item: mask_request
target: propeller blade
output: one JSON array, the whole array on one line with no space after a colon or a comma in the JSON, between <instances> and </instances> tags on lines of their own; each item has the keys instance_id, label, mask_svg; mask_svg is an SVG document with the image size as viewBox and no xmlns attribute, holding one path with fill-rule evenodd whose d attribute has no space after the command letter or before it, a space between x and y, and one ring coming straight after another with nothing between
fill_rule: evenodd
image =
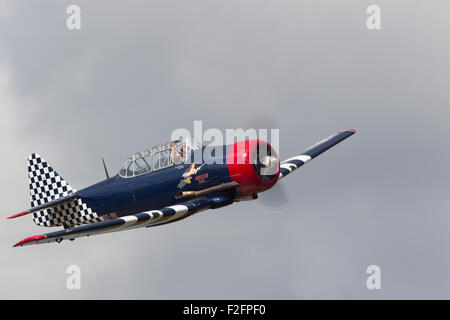
<instances>
[{"instance_id":1,"label":"propeller blade","mask_svg":"<svg viewBox=\"0 0 450 320\"><path fill-rule=\"evenodd\" d=\"M269 210L273 213L278 213L282 209L289 206L290 201L288 196L283 185L278 183L271 188L271 189L264 192L258 194L258 198L256 201L257 204L262 207Z\"/></svg>"},{"instance_id":2,"label":"propeller blade","mask_svg":"<svg viewBox=\"0 0 450 320\"><path fill-rule=\"evenodd\" d=\"M256 204L274 213L278 212L289 205L289 198L282 184L277 183L276 185L269 190L258 194L258 199L256 200ZM248 129L253 128L257 130L262 129L275 129L279 128L278 123L278 119L272 115L254 114L250 120L246 122L245 128ZM269 158L266 160L265 158L261 163L261 167L266 165L265 161L269 160Z\"/></svg>"}]
</instances>

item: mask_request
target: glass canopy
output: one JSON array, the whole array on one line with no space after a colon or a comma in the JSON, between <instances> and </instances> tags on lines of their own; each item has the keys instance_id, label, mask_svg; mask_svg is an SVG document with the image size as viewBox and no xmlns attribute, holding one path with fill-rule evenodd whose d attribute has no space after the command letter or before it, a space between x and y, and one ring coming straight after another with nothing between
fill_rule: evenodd
<instances>
[{"instance_id":1,"label":"glass canopy","mask_svg":"<svg viewBox=\"0 0 450 320\"><path fill-rule=\"evenodd\" d=\"M178 140L167 143L154 146L153 147L142 152L138 152L129 157L119 172L119 175L123 177L132 177L153 171L161 169L174 165L181 164L187 161L188 157L192 151L202 148L204 146L191 137L187 137L186 139Z\"/></svg>"}]
</instances>

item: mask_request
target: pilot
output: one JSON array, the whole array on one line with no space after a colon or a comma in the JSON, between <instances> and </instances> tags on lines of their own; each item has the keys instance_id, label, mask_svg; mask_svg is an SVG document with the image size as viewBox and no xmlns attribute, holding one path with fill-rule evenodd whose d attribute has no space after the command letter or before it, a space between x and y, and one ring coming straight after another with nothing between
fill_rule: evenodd
<instances>
[{"instance_id":1,"label":"pilot","mask_svg":"<svg viewBox=\"0 0 450 320\"><path fill-rule=\"evenodd\" d=\"M172 146L171 155L171 159L174 164L179 164L183 162L183 152L182 148L180 149L178 144L181 142L178 140L176 141L172 141L171 146Z\"/></svg>"}]
</instances>

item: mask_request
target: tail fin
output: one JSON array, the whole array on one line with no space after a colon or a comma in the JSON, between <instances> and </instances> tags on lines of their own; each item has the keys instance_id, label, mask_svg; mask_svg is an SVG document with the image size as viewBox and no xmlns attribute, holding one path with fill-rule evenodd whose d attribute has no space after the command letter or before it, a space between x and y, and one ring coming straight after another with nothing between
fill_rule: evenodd
<instances>
[{"instance_id":1,"label":"tail fin","mask_svg":"<svg viewBox=\"0 0 450 320\"><path fill-rule=\"evenodd\" d=\"M28 167L29 183L31 202L31 209L27 211L14 216L19 216L28 213L33 213L33 220L37 225L49 227L60 226L64 226L64 228L71 228L76 225L98 222L102 220L81 198L75 195L76 190L71 187L64 179L37 154L33 153L28 158Z\"/></svg>"},{"instance_id":2,"label":"tail fin","mask_svg":"<svg viewBox=\"0 0 450 320\"><path fill-rule=\"evenodd\" d=\"M28 158L28 169L29 183L31 202L31 207L36 207L76 192L52 167L48 165L46 161L39 155L33 152Z\"/></svg>"}]
</instances>

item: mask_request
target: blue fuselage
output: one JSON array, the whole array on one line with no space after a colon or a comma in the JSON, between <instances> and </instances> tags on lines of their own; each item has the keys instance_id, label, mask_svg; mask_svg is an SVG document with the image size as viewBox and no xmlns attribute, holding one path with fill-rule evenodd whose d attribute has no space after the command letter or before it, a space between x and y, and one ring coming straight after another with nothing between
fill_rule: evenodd
<instances>
[{"instance_id":1,"label":"blue fuselage","mask_svg":"<svg viewBox=\"0 0 450 320\"><path fill-rule=\"evenodd\" d=\"M115 176L78 191L78 195L100 216L108 215L117 216L123 216L156 209L186 201L186 199L176 199L175 195L181 191L198 191L224 183L232 181L229 174L226 158L226 148L224 146L223 159L222 163L204 164L198 172L190 177L189 182L180 188L180 182L184 180L183 174L188 170L191 165L185 163L171 166L132 177L123 177L118 174ZM192 155L192 162L194 159L194 155ZM196 164L197 167L202 164ZM205 158L206 162L210 162Z\"/></svg>"}]
</instances>

